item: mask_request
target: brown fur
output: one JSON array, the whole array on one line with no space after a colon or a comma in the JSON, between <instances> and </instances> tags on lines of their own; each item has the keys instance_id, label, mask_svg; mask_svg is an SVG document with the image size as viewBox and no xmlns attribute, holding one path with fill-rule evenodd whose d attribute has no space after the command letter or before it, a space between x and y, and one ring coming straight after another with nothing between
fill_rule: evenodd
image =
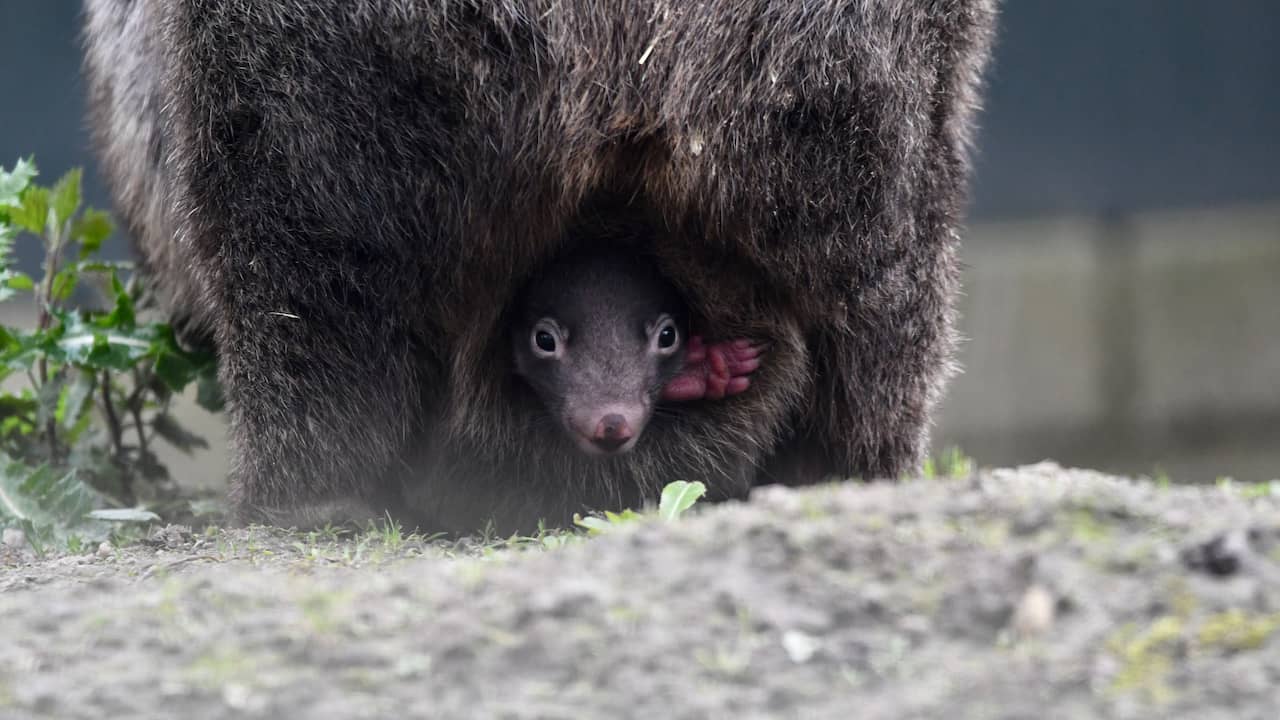
<instances>
[{"instance_id":1,"label":"brown fur","mask_svg":"<svg viewBox=\"0 0 1280 720\"><path fill-rule=\"evenodd\" d=\"M821 4L771 0L730 4L642 0L278 0L88 0L88 70L101 152L120 207L179 315L211 333L219 350L235 445L231 496L243 517L304 518L310 508L345 498L411 509L430 526L466 531L492 515L503 529L528 528L538 516L558 522L581 508L635 504L672 479L702 479L718 497L740 496L760 481L812 482L828 476L892 477L915 468L926 442L929 414L951 369L957 238L971 120L993 20L993 0L902 0ZM556 252L583 216L639 213L659 227L653 251L714 338L756 337L773 344L748 393L719 402L696 403L656 419L635 452L606 463L557 450L511 376L503 326L507 305L533 269Z\"/></svg>"}]
</instances>

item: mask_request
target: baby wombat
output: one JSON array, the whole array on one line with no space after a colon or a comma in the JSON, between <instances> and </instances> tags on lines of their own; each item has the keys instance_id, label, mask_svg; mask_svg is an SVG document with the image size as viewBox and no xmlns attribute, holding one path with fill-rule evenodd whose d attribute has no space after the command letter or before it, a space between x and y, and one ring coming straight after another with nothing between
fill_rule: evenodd
<instances>
[{"instance_id":1,"label":"baby wombat","mask_svg":"<svg viewBox=\"0 0 1280 720\"><path fill-rule=\"evenodd\" d=\"M700 337L690 335L689 307L676 288L664 277L651 259L622 247L583 248L558 258L539 273L518 301L511 336L515 369L578 448L591 455L623 454L635 447L659 402L717 399L744 391L750 385L749 375L758 367L763 346L744 339L707 345Z\"/></svg>"}]
</instances>

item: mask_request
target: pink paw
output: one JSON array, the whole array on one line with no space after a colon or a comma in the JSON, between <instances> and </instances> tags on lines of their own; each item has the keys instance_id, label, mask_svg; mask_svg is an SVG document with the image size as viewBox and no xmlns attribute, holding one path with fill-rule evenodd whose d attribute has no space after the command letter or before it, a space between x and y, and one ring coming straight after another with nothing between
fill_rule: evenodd
<instances>
[{"instance_id":1,"label":"pink paw","mask_svg":"<svg viewBox=\"0 0 1280 720\"><path fill-rule=\"evenodd\" d=\"M686 351L685 366L681 373L667 384L663 392L662 399L670 401L688 401L704 399L719 399L745 391L750 385L749 375L759 367L766 346L745 338L706 346L700 336L691 336Z\"/></svg>"}]
</instances>

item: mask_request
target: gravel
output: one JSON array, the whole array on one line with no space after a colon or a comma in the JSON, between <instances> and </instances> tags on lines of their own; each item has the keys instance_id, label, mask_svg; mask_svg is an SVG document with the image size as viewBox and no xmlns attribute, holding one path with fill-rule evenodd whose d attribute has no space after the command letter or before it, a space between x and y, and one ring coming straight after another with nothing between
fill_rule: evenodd
<instances>
[{"instance_id":1,"label":"gravel","mask_svg":"<svg viewBox=\"0 0 1280 720\"><path fill-rule=\"evenodd\" d=\"M8 534L0 548L0 718L841 718L1275 718L1280 701L1280 499L1250 487L1166 487L1044 464L982 473L965 479L759 490L749 502L706 507L675 522L638 521L583 541L482 545L371 533L342 536L261 528L194 531L173 525L132 546L93 548L85 554L39 558Z\"/></svg>"}]
</instances>

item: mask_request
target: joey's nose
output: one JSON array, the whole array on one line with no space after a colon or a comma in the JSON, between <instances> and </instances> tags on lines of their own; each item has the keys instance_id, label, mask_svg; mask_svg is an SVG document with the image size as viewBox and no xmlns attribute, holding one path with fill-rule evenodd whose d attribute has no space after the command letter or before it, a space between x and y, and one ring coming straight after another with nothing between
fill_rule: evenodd
<instances>
[{"instance_id":1,"label":"joey's nose","mask_svg":"<svg viewBox=\"0 0 1280 720\"><path fill-rule=\"evenodd\" d=\"M633 432L625 417L620 414L614 413L605 415L596 426L591 441L598 448L606 452L612 452L617 450L633 437Z\"/></svg>"}]
</instances>

